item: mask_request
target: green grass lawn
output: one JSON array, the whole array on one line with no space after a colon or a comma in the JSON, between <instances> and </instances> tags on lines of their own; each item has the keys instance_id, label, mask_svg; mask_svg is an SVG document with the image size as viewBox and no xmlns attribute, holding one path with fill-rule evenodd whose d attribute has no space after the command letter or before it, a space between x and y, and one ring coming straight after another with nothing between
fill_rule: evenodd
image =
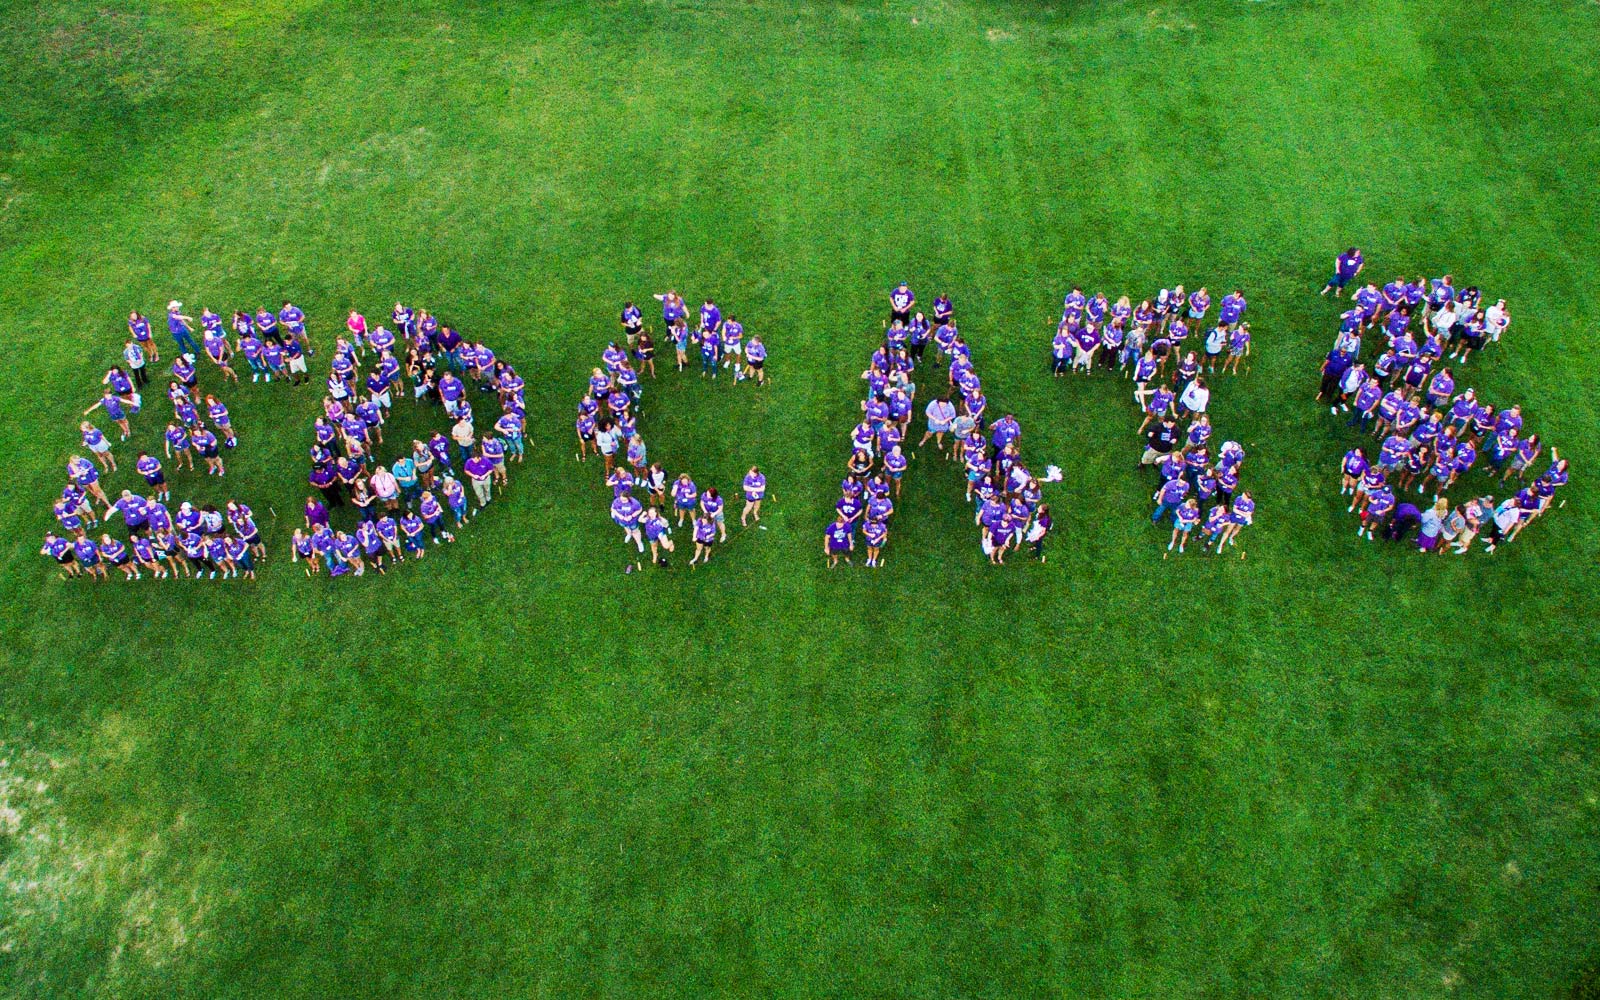
<instances>
[{"instance_id":1,"label":"green grass lawn","mask_svg":"<svg viewBox=\"0 0 1600 1000\"><path fill-rule=\"evenodd\" d=\"M760 0L435 5L3 0L0 13L0 429L10 457L0 499L0 995L1540 997L1592 996L1600 950L1595 506L1600 134L1594 3L1394 0L1033 4L955 0L794 6ZM397 297L437 310L517 364L528 381L532 453L505 497L453 547L383 579L308 581L286 562L315 396L250 384L226 393L243 440L225 484L179 480L175 495L242 497L261 514L275 555L258 584L62 585L36 553L80 412L121 343L124 315L174 299L224 310L294 297L323 341L353 305L377 319ZM1566 505L1495 556L1432 560L1355 539L1335 470L1351 437L1310 400L1339 307L1316 296L1334 252L1355 241L1380 277L1447 271L1512 300L1515 333L1462 380L1494 402L1516 402L1574 465ZM826 572L819 549L888 287L952 294L992 402L1021 416L1029 462L1064 466L1050 563L983 564L954 467L913 463L884 570ZM1051 322L1069 283L1138 297L1175 280L1248 290L1257 351L1249 378L1219 380L1211 408L1222 435L1244 441L1259 516L1242 560L1161 559L1123 382L1048 377ZM652 453L725 488L758 462L773 483L768 531L741 536L706 570L626 575L595 467L572 462L571 410L621 305L671 286L719 301L767 339L774 382L765 393L668 375L649 386Z\"/></svg>"}]
</instances>

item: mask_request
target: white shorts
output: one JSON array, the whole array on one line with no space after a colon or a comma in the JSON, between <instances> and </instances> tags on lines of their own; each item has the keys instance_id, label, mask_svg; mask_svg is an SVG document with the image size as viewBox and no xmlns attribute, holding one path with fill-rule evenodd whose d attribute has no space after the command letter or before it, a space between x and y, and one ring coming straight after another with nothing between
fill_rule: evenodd
<instances>
[{"instance_id":1,"label":"white shorts","mask_svg":"<svg viewBox=\"0 0 1600 1000\"><path fill-rule=\"evenodd\" d=\"M744 348L742 342L735 344L729 344L725 346L724 350L726 354L733 354L742 355L744 352Z\"/></svg>"},{"instance_id":2,"label":"white shorts","mask_svg":"<svg viewBox=\"0 0 1600 1000\"><path fill-rule=\"evenodd\" d=\"M292 357L288 359L287 367L290 372L299 373L305 373L307 370L306 358L302 355L296 357Z\"/></svg>"}]
</instances>

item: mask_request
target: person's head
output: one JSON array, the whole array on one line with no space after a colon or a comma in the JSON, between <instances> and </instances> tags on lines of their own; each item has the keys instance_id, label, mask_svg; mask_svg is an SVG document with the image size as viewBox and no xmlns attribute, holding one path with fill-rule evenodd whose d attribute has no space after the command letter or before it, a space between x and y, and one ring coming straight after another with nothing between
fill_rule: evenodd
<instances>
[{"instance_id":1,"label":"person's head","mask_svg":"<svg viewBox=\"0 0 1600 1000\"><path fill-rule=\"evenodd\" d=\"M1242 297L1243 293L1241 288L1235 288L1232 293L1233 295L1238 297Z\"/></svg>"},{"instance_id":2,"label":"person's head","mask_svg":"<svg viewBox=\"0 0 1600 1000\"><path fill-rule=\"evenodd\" d=\"M1352 246L1347 248L1346 255L1352 257L1359 253L1358 247Z\"/></svg>"},{"instance_id":3,"label":"person's head","mask_svg":"<svg viewBox=\"0 0 1600 1000\"><path fill-rule=\"evenodd\" d=\"M1194 382L1199 388L1203 390L1207 388L1206 380L1202 377L1197 377Z\"/></svg>"},{"instance_id":4,"label":"person's head","mask_svg":"<svg viewBox=\"0 0 1600 1000\"><path fill-rule=\"evenodd\" d=\"M714 487L708 487L705 491L705 497L712 499L717 499L719 496L718 490Z\"/></svg>"},{"instance_id":5,"label":"person's head","mask_svg":"<svg viewBox=\"0 0 1600 1000\"><path fill-rule=\"evenodd\" d=\"M82 421L80 424L80 429L85 432L92 430L94 425L88 421Z\"/></svg>"},{"instance_id":6,"label":"person's head","mask_svg":"<svg viewBox=\"0 0 1600 1000\"><path fill-rule=\"evenodd\" d=\"M685 472L679 475L678 481L682 483L688 483L692 481L689 473Z\"/></svg>"}]
</instances>

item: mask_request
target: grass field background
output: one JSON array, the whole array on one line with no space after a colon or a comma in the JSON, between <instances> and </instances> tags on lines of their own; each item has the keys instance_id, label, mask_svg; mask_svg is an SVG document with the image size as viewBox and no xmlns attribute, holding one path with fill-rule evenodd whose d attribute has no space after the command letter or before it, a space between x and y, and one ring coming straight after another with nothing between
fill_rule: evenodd
<instances>
[{"instance_id":1,"label":"grass field background","mask_svg":"<svg viewBox=\"0 0 1600 1000\"><path fill-rule=\"evenodd\" d=\"M715 2L510 5L144 2L33 4L0 4L0 422L9 459L0 489L0 995L1551 997L1594 988L1600 854L1594 526L1599 141L1594 3L1325 2L791 4ZM225 391L242 438L225 491L278 516L259 584L62 585L36 554L80 412L121 342L125 313L174 299L219 310L295 298L323 343L352 305L377 319L397 297L436 310L516 363L528 381L532 453L505 497L452 548L381 580L307 581L285 561L315 396L260 385ZM1309 399L1338 308L1315 295L1333 254L1354 241L1380 277L1447 270L1513 302L1514 336L1463 379L1493 402L1516 402L1574 465L1567 505L1492 558L1434 559L1356 541L1334 475L1349 438ZM1021 416L1029 461L1063 465L1050 563L984 566L954 468L914 462L883 571L825 572L818 549L888 287L952 294L992 402ZM1162 561L1122 383L1048 377L1050 324L1068 284L1139 296L1175 280L1248 290L1257 349L1249 378L1219 380L1211 408L1222 435L1244 441L1259 514L1243 559ZM773 482L769 531L738 537L708 570L627 576L594 469L572 463L571 410L620 305L670 286L715 298L768 340L774 383L764 394L667 376L648 386L652 453L725 488L756 461Z\"/></svg>"}]
</instances>

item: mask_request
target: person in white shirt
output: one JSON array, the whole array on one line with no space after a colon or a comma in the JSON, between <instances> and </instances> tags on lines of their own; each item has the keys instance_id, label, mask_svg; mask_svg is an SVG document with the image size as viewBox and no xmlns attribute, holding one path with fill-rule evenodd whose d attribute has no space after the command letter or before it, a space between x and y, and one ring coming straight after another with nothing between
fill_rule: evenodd
<instances>
[{"instance_id":1,"label":"person in white shirt","mask_svg":"<svg viewBox=\"0 0 1600 1000\"><path fill-rule=\"evenodd\" d=\"M1209 390L1203 378L1197 377L1190 382L1179 398L1179 404L1192 414L1200 414L1205 412L1209 401Z\"/></svg>"},{"instance_id":2,"label":"person in white shirt","mask_svg":"<svg viewBox=\"0 0 1600 1000\"><path fill-rule=\"evenodd\" d=\"M1492 306L1487 309L1484 314L1485 323L1491 342L1498 342L1503 332L1508 328L1511 318L1504 299L1500 299Z\"/></svg>"},{"instance_id":3,"label":"person in white shirt","mask_svg":"<svg viewBox=\"0 0 1600 1000\"><path fill-rule=\"evenodd\" d=\"M606 473L609 475L614 466L615 456L618 450L620 441L620 433L614 425L608 421L600 424L597 428L595 435L595 442L604 460Z\"/></svg>"}]
</instances>

